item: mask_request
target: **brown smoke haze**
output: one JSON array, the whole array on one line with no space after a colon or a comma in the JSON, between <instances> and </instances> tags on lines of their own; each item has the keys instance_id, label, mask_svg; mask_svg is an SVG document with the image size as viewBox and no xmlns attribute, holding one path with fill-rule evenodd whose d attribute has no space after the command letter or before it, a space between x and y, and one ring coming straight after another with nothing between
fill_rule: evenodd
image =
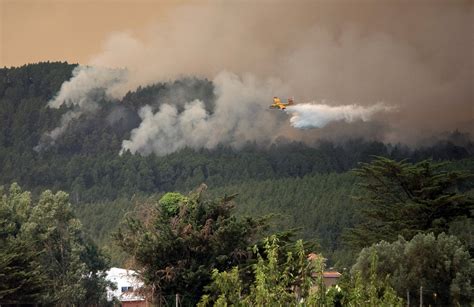
<instances>
[{"instance_id":1,"label":"brown smoke haze","mask_svg":"<svg viewBox=\"0 0 474 307\"><path fill-rule=\"evenodd\" d=\"M126 33L111 34L105 45L104 52L90 62L95 65L128 67L134 74L129 87L190 74L203 75L212 79L219 71L226 70L239 74L251 73L263 78L279 78L290 87L291 93L274 93L294 95L301 101L327 99L343 104L372 104L380 100L399 106L400 112L393 118L395 127L410 135L444 129L451 129L474 119L473 73L474 63L474 27L473 2L423 1L349 1L293 4L286 2L276 4L270 1L256 4L252 2L181 7L169 12L165 22L155 24L142 41Z\"/></svg>"},{"instance_id":2,"label":"brown smoke haze","mask_svg":"<svg viewBox=\"0 0 474 307\"><path fill-rule=\"evenodd\" d=\"M375 116L372 123L356 123L348 128L348 124L330 125L311 134L319 136L353 133L390 141L416 142L419 138L442 131L457 129L474 132L474 88L473 84L474 56L474 1L368 1L221 1L193 2L189 4L169 5L158 20L139 31L116 31L108 35L99 53L91 57L88 64L94 67L124 68L128 70L128 77L111 85L111 76L97 82L98 73L92 73L97 84L107 84L107 92L112 97L121 97L128 91L144 85L191 75L206 77L212 80L224 71L241 76L245 75L275 86L265 88L265 92L284 97L294 96L297 102L313 102L330 101L333 106L356 104L367 108L380 102L397 108L397 112L383 112ZM271 119L267 131L279 130L278 134L297 139L307 139L308 132L291 131L287 121L284 127ZM83 90L82 81L74 83L74 78L67 88L58 93L62 100L70 97L69 90L80 96ZM262 97L258 94L241 93L246 97ZM267 101L255 101L262 106L271 102L270 96ZM239 103L239 96L228 104ZM83 79L88 80L90 75L84 74ZM51 105L62 103L56 99ZM240 89L254 91L253 87Z\"/></svg>"}]
</instances>

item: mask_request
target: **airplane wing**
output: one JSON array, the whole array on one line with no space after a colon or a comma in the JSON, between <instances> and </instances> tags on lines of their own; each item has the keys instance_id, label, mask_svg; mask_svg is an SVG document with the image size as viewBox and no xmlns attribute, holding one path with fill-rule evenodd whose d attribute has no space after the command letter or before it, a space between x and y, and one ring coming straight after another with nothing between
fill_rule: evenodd
<instances>
[{"instance_id":1,"label":"airplane wing","mask_svg":"<svg viewBox=\"0 0 474 307\"><path fill-rule=\"evenodd\" d=\"M295 104L292 98L289 98L287 103L283 103L279 97L273 97L273 104L269 107L272 109L276 109L285 110L287 106Z\"/></svg>"}]
</instances>

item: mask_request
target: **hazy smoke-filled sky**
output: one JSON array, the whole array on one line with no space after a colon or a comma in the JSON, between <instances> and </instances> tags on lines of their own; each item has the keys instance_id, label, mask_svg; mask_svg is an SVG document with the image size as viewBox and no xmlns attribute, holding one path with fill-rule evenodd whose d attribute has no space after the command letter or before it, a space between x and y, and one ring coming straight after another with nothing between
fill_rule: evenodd
<instances>
[{"instance_id":1,"label":"hazy smoke-filled sky","mask_svg":"<svg viewBox=\"0 0 474 307\"><path fill-rule=\"evenodd\" d=\"M106 76L97 83L107 85L107 93L114 99L139 86L194 74L215 80L223 71L240 76L247 74L262 82L282 85L271 89L275 96L293 96L299 102L330 101L332 106L355 105L368 108L381 102L396 108L398 112L382 112L374 116L375 136L390 141L410 141L440 131L458 128L472 131L474 118L473 72L474 68L474 1L419 0L409 1L374 0L296 1L194 1L187 2L117 1L2 1L1 65L18 65L24 62L43 60L70 60L99 67L127 68L127 76L117 82L115 75ZM59 97L79 96L89 85L72 80ZM144 110L141 117L150 128L152 118L162 121L160 116ZM244 97L260 97L259 93L242 93ZM343 125L330 128L334 130L351 131ZM302 138L298 133L289 131L286 136ZM190 103L190 110L199 109L199 103ZM362 131L366 134L371 132L365 127ZM78 73L88 80L88 74ZM102 73L92 72L94 78ZM323 130L314 133L325 135Z\"/></svg>"}]
</instances>

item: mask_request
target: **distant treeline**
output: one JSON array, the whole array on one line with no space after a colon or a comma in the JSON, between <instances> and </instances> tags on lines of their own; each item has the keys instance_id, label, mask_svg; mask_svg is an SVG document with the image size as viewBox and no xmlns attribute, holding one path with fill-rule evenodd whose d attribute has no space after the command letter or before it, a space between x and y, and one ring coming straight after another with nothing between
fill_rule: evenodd
<instances>
[{"instance_id":1,"label":"distant treeline","mask_svg":"<svg viewBox=\"0 0 474 307\"><path fill-rule=\"evenodd\" d=\"M443 140L428 146L412 149L400 144L395 145L359 139L349 140L339 143L324 140L312 145L285 141L262 148L259 144L250 143L239 150L223 146L210 150L197 150L185 149L164 157L133 155L129 153L119 156L122 140L129 138L131 130L139 125L138 109L148 103L157 107L175 92L179 92L182 103L191 98L201 98L208 102L207 108L212 112L213 86L211 81L191 78L139 88L125 95L119 104L109 104L105 101L98 101L105 106L95 113L85 114L73 122L53 146L47 146L39 152L33 149L41 142L43 134L58 126L61 116L69 108L52 109L47 107L47 103L57 92L63 82L69 79L75 66L67 63L41 63L0 70L0 179L0 185L16 182L33 191L39 191L46 188L68 191L74 203L110 200L139 193L147 194L172 190L187 191L204 182L212 187L222 187L251 180L270 180L288 178L301 178L305 176L333 172L341 173L356 167L358 162L368 162L374 154L399 160L406 158L415 161L430 158L437 160L459 160L474 156L474 144L467 134L456 131L446 136ZM201 97L186 97L187 92Z\"/></svg>"}]
</instances>

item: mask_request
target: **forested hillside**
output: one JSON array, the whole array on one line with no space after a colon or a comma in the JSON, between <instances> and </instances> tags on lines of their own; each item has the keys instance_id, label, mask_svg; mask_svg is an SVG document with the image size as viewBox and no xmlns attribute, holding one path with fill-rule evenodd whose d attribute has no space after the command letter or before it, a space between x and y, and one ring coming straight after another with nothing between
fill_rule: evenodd
<instances>
[{"instance_id":1,"label":"forested hillside","mask_svg":"<svg viewBox=\"0 0 474 307\"><path fill-rule=\"evenodd\" d=\"M179 97L177 105L191 99L200 98L207 102L206 108L212 113L214 97L212 82L191 77L139 88L127 94L117 103L112 104L97 93L98 111L85 114L72 120L63 135L53 142L46 142L47 132L57 127L63 114L73 107L62 106L58 109L49 108L46 103L55 96L63 82L69 79L75 66L67 63L40 63L20 67L0 69L0 184L5 185L16 182L36 195L44 189L68 191L77 213L89 230L102 245L110 245L109 233L117 227L124 212L129 211L138 200L169 191L187 192L204 183L209 187L208 193L215 196L237 193L237 212L241 215L262 215L270 213L281 214L273 220L279 228L301 228L296 236L317 240L329 256L341 249L340 237L343 230L354 225L358 219L352 197L356 189L354 177L348 172L362 162L369 162L374 155L392 158L396 160L407 159L414 162L426 159L459 161L448 167L467 170L473 169L474 144L467 133L456 131L437 137L438 141L415 148L399 144L387 144L377 141L360 139L338 140L321 140L310 145L282 139L273 144L248 143L242 149L223 146L210 150L184 149L166 156L132 154L128 151L119 156L122 140L129 138L131 130L140 124L138 110L147 103L156 108L173 97Z\"/></svg>"},{"instance_id":2,"label":"forested hillside","mask_svg":"<svg viewBox=\"0 0 474 307\"><path fill-rule=\"evenodd\" d=\"M103 271L111 266L132 266L140 269L150 299L171 302L179 292L185 304L228 302L280 302L294 302L295 292L320 305L363 304L401 306L407 292L415 296L422 279L429 304L462 304L472 300L470 288L472 253L474 249L472 214L474 190L474 144L469 134L457 130L438 135L420 145L388 144L376 140L357 138L333 139L302 143L280 138L271 143L247 143L238 147L219 145L212 149L184 148L168 155L142 154L123 151L123 143L141 123L141 108L146 105L154 111L172 99L179 110L190 99L201 99L210 115L214 111L215 95L212 81L190 77L139 88L112 102L102 89L93 90L94 111L76 112L75 105L66 103L58 109L47 106L64 82L70 78L76 65L64 63L40 63L0 70L0 187L0 262L0 272L9 278L0 281L0 301L12 303L36 301L48 304L83 302L104 304L106 283ZM321 277L326 265L345 272L340 289L330 288L326 293ZM22 284L22 276L30 276L30 284ZM91 277L82 283L75 282L86 275ZM315 286L322 291L309 291ZM442 294L438 300L432 293Z\"/></svg>"},{"instance_id":3,"label":"forested hillside","mask_svg":"<svg viewBox=\"0 0 474 307\"><path fill-rule=\"evenodd\" d=\"M103 99L98 102L105 105L96 112L84 114L71 122L62 136L51 145L45 145L42 139L47 138L46 133L58 125L60 117L71 107L49 108L46 103L55 96L62 82L68 80L75 65L64 63L42 63L28 65L18 68L0 69L0 167L2 184L18 181L23 186L34 190L45 188L62 189L70 192L75 202L111 199L137 193L149 193L176 189L185 191L205 181L209 186L223 186L252 179L261 180L304 176L314 174L347 171L356 166L358 162L370 160L371 155L388 156L395 159L410 158L415 161L427 158L438 160L455 160L469 158L474 152L474 145L468 135L455 131L440 141L427 147L412 149L400 144L393 145L359 139L335 143L331 141L320 141L314 144L293 143L283 140L270 146L250 143L243 148L236 149L222 146L212 150L195 150L185 149L165 157L132 155L127 153L120 156L121 141L127 138L131 130L139 125L138 109L148 103L158 106L174 95L179 96L178 103L195 98L204 98L212 112L213 85L209 81L190 78L167 83L162 83L138 89L125 95L119 103L111 104Z\"/></svg>"}]
</instances>

